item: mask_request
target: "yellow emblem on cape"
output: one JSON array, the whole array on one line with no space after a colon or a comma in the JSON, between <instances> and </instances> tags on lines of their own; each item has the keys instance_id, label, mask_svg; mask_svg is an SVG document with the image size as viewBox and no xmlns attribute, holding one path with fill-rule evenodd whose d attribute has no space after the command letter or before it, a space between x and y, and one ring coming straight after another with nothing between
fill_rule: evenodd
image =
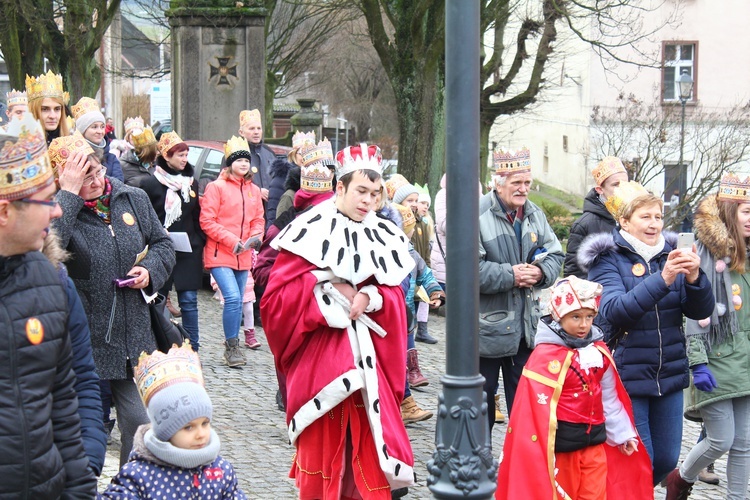
<instances>
[{"instance_id":1,"label":"yellow emblem on cape","mask_svg":"<svg viewBox=\"0 0 750 500\"><path fill-rule=\"evenodd\" d=\"M417 228L418 235L422 236L420 235L422 235L422 231L421 228Z\"/></svg>"},{"instance_id":2,"label":"yellow emblem on cape","mask_svg":"<svg viewBox=\"0 0 750 500\"><path fill-rule=\"evenodd\" d=\"M134 225L135 221L133 215L127 212L122 215L123 222L124 221L127 225L131 226Z\"/></svg>"},{"instance_id":3,"label":"yellow emblem on cape","mask_svg":"<svg viewBox=\"0 0 750 500\"><path fill-rule=\"evenodd\" d=\"M44 335L44 328L41 322L36 318L29 318L26 323L25 329L27 337L30 343L34 345L37 345L42 342Z\"/></svg>"},{"instance_id":4,"label":"yellow emblem on cape","mask_svg":"<svg viewBox=\"0 0 750 500\"><path fill-rule=\"evenodd\" d=\"M633 275L639 277L644 275L646 270L645 271L645 266L641 263L637 263L632 266L632 271Z\"/></svg>"},{"instance_id":5,"label":"yellow emblem on cape","mask_svg":"<svg viewBox=\"0 0 750 500\"><path fill-rule=\"evenodd\" d=\"M531 241L532 243L536 243L538 239L536 233L532 232L530 235Z\"/></svg>"},{"instance_id":6,"label":"yellow emblem on cape","mask_svg":"<svg viewBox=\"0 0 750 500\"><path fill-rule=\"evenodd\" d=\"M561 370L561 365L559 361L557 360L553 360L548 363L548 371L553 374L558 374Z\"/></svg>"},{"instance_id":7,"label":"yellow emblem on cape","mask_svg":"<svg viewBox=\"0 0 750 500\"><path fill-rule=\"evenodd\" d=\"M732 287L732 294L736 296L736 295L740 295L741 291L740 286L737 284L733 284Z\"/></svg>"},{"instance_id":8,"label":"yellow emblem on cape","mask_svg":"<svg viewBox=\"0 0 750 500\"><path fill-rule=\"evenodd\" d=\"M196 196L196 192L195 191L191 189L189 192L189 195L193 198L197 197Z\"/></svg>"}]
</instances>

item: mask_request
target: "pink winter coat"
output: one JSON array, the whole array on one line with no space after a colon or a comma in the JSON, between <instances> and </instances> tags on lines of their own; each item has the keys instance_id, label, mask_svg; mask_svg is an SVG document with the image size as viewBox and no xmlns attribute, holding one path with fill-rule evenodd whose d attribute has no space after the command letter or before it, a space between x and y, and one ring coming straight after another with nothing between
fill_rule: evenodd
<instances>
[{"instance_id":1,"label":"pink winter coat","mask_svg":"<svg viewBox=\"0 0 750 500\"><path fill-rule=\"evenodd\" d=\"M222 172L221 176L215 181L208 184L201 200L200 224L207 237L204 253L204 265L207 269L226 267L236 270L251 270L253 262L252 251L246 251L238 255L233 254L233 248L238 241L245 241L252 236L263 235L265 223L261 193L260 189L250 181Z\"/></svg>"},{"instance_id":2,"label":"pink winter coat","mask_svg":"<svg viewBox=\"0 0 750 500\"><path fill-rule=\"evenodd\" d=\"M431 268L434 276L439 283L446 283L446 265L445 260L441 252L440 244L444 252L446 249L446 175L444 174L440 182L441 189L437 193L435 197L434 208L436 230L435 231L435 236L437 240L432 246L430 257Z\"/></svg>"}]
</instances>

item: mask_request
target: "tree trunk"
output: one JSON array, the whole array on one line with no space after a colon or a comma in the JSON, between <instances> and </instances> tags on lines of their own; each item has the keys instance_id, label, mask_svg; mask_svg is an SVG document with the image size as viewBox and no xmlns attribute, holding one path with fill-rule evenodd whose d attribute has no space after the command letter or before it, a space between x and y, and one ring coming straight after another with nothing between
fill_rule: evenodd
<instances>
[{"instance_id":1,"label":"tree trunk","mask_svg":"<svg viewBox=\"0 0 750 500\"><path fill-rule=\"evenodd\" d=\"M268 69L266 73L264 96L264 115L263 119L264 129L264 137L270 138L274 137L273 118L274 118L273 107L274 99L277 88L277 77L273 70Z\"/></svg>"},{"instance_id":2,"label":"tree trunk","mask_svg":"<svg viewBox=\"0 0 750 500\"><path fill-rule=\"evenodd\" d=\"M4 5L0 13L0 45L3 49L3 54L9 77L11 88L21 91L25 90L25 75L36 76L43 72L43 60L42 47L29 26L18 12L12 2L4 3Z\"/></svg>"}]
</instances>

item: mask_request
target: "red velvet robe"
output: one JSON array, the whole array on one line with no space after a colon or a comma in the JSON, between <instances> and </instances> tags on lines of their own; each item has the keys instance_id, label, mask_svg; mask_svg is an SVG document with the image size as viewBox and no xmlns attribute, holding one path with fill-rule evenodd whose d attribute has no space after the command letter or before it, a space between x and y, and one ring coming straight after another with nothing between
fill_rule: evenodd
<instances>
[{"instance_id":1,"label":"red velvet robe","mask_svg":"<svg viewBox=\"0 0 750 500\"><path fill-rule=\"evenodd\" d=\"M571 364L574 350L551 344L540 344L535 348L524 369L516 394L504 444L502 461L499 468L496 499L553 500L571 498L561 494L556 488L554 472L554 448L557 425L556 409L565 379ZM651 464L645 447L639 438L638 451L629 456L624 455L617 448L605 444L607 459L607 500L645 499L653 498L652 473ZM617 393L635 427L630 400L619 377L615 371ZM601 342L594 343L611 364L615 363L605 344Z\"/></svg>"}]
</instances>

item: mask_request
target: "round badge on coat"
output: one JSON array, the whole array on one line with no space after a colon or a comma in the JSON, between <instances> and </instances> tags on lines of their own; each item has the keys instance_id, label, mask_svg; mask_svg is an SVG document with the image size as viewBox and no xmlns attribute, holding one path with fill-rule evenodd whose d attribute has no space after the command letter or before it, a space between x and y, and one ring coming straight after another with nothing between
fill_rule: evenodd
<instances>
[{"instance_id":1,"label":"round badge on coat","mask_svg":"<svg viewBox=\"0 0 750 500\"><path fill-rule=\"evenodd\" d=\"M533 232L530 234L530 238L532 243L536 243L538 239L537 234Z\"/></svg>"},{"instance_id":2,"label":"round badge on coat","mask_svg":"<svg viewBox=\"0 0 750 500\"><path fill-rule=\"evenodd\" d=\"M29 318L26 323L25 327L27 338L32 345L37 345L42 342L44 335L44 328L41 322L36 318Z\"/></svg>"},{"instance_id":3,"label":"round badge on coat","mask_svg":"<svg viewBox=\"0 0 750 500\"><path fill-rule=\"evenodd\" d=\"M122 215L123 222L124 221L127 225L131 226L134 225L135 221L133 215L127 212Z\"/></svg>"},{"instance_id":4,"label":"round badge on coat","mask_svg":"<svg viewBox=\"0 0 750 500\"><path fill-rule=\"evenodd\" d=\"M561 365L559 361L557 360L553 360L548 363L548 371L553 374L558 374L561 370Z\"/></svg>"},{"instance_id":5,"label":"round badge on coat","mask_svg":"<svg viewBox=\"0 0 750 500\"><path fill-rule=\"evenodd\" d=\"M639 277L644 275L646 270L645 271L645 266L641 263L637 263L632 266L632 271L633 275Z\"/></svg>"},{"instance_id":6,"label":"round badge on coat","mask_svg":"<svg viewBox=\"0 0 750 500\"><path fill-rule=\"evenodd\" d=\"M190 197L194 198L196 197L196 193L195 191L191 189L189 192Z\"/></svg>"}]
</instances>

